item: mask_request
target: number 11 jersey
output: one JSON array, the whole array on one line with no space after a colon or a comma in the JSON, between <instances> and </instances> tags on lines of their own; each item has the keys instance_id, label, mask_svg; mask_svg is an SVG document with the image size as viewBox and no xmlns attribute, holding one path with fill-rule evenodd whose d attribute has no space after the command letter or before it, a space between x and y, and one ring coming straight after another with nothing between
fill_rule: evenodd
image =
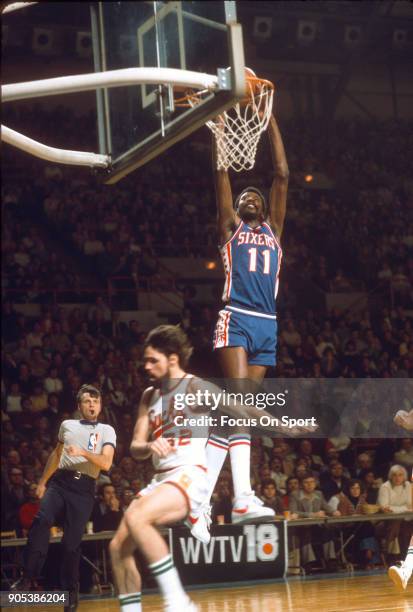
<instances>
[{"instance_id":1,"label":"number 11 jersey","mask_svg":"<svg viewBox=\"0 0 413 612\"><path fill-rule=\"evenodd\" d=\"M225 303L233 309L252 314L276 316L276 300L278 289L282 250L278 240L268 223L264 222L256 228L251 228L245 221L241 221L232 237L219 249L222 257L226 279L222 298Z\"/></svg>"}]
</instances>

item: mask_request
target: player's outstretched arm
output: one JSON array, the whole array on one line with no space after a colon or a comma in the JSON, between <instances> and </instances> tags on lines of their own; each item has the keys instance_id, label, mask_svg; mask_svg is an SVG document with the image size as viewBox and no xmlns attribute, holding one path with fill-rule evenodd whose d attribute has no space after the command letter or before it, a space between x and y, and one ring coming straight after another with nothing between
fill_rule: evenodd
<instances>
[{"instance_id":1,"label":"player's outstretched arm","mask_svg":"<svg viewBox=\"0 0 413 612\"><path fill-rule=\"evenodd\" d=\"M289 170L282 138L276 121L274 115L272 115L269 122L268 129L273 167L273 179L270 192L269 203L269 217L271 226L274 228L279 238L281 238L286 212L287 195L289 176Z\"/></svg>"},{"instance_id":2,"label":"player's outstretched arm","mask_svg":"<svg viewBox=\"0 0 413 612\"><path fill-rule=\"evenodd\" d=\"M231 186L229 176L227 170L217 170L217 144L214 135L212 138L212 162L214 175L214 179L217 207L217 219L220 244L222 245L230 239L239 221L233 206L233 199ZM217 124L220 125L220 116L216 120Z\"/></svg>"}]
</instances>

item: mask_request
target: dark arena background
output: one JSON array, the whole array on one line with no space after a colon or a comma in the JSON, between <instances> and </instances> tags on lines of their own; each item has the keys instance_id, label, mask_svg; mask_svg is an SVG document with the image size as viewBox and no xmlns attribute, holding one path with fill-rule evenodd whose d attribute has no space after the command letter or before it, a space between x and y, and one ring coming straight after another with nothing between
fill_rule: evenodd
<instances>
[{"instance_id":1,"label":"dark arena background","mask_svg":"<svg viewBox=\"0 0 413 612\"><path fill-rule=\"evenodd\" d=\"M115 184L105 184L100 170L54 163L37 158L6 143L2 145L2 420L1 471L2 591L8 592L21 573L27 534L40 505L35 491L64 419L78 418L75 395L83 383L95 384L103 393L101 420L116 429L117 445L112 469L99 477L95 506L82 542L79 610L119 610L107 545L135 494L153 479L151 460L135 461L129 451L140 396L148 384L143 365L143 346L147 333L159 324L179 324L194 345L189 371L204 378L222 376L212 342L225 276L219 256L210 132L203 126ZM274 111L283 139L290 173L277 310L277 365L266 373L271 379L391 379L405 386L413 373L413 4L403 1L330 1L236 2L237 20L242 25L245 65L275 84ZM233 486L228 456L213 494L211 544L200 544L182 524L162 530L183 583L201 612L300 612L317 606L328 612L413 611L413 583L398 591L387 575L388 569L405 559L413 532L412 433L395 424L392 437L383 435L381 412L386 398L376 392L373 412L354 406L351 435L332 426L331 436L290 437L272 433L251 438L251 482L257 496L276 512L275 522L231 525ZM89 2L40 2L2 15L2 84L95 72L89 8ZM2 124L50 147L98 152L97 99L95 90L2 103ZM251 184L267 193L273 177L268 135L262 134L253 170L230 175L234 193ZM42 575L32 586L35 594L58 589L61 524L51 525L51 543ZM297 508L298 495L310 474L328 509L318 514ZM143 609L149 612L164 609L153 578L143 568ZM386 491L397 488L412 493L406 503L384 503ZM119 53L129 67L131 39L119 39ZM413 395L406 393L395 410L412 411ZM392 466L403 473L401 483L393 482ZM119 129L128 132L119 112ZM134 112L125 108L126 119Z\"/></svg>"}]
</instances>

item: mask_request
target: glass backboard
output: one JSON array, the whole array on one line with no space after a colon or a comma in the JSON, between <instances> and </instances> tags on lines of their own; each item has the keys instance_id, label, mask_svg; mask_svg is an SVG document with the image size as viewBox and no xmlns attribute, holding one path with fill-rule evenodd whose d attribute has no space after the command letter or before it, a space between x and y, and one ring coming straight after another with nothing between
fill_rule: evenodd
<instances>
[{"instance_id":1,"label":"glass backboard","mask_svg":"<svg viewBox=\"0 0 413 612\"><path fill-rule=\"evenodd\" d=\"M99 152L112 157L111 167L102 174L105 183L114 183L133 170L142 165L200 127L208 120L233 105L245 92L244 57L241 27L236 22L235 2L210 1L180 2L101 2L91 5L95 68L96 72L138 67L157 68L172 68L221 76L218 90L210 94L194 108L175 108L172 87L165 85L137 85L97 90Z\"/></svg>"}]
</instances>

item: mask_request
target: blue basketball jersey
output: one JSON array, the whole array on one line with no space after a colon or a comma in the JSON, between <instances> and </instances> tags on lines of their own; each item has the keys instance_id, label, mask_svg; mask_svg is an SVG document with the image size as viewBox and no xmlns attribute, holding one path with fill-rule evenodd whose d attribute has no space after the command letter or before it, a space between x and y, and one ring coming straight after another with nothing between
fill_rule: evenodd
<instances>
[{"instance_id":1,"label":"blue basketball jersey","mask_svg":"<svg viewBox=\"0 0 413 612\"><path fill-rule=\"evenodd\" d=\"M220 249L226 277L222 300L231 306L260 314L275 316L276 312L276 298L278 290L280 265L281 265L282 251L278 240L274 233L266 222L254 229L245 222L241 221L234 234Z\"/></svg>"}]
</instances>

